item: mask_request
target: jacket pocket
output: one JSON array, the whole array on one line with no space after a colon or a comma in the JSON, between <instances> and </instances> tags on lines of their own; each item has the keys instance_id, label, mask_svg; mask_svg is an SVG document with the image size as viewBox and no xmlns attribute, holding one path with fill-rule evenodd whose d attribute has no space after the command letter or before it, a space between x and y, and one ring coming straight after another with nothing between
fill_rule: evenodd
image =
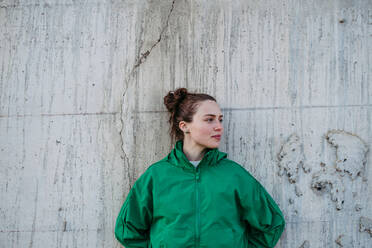
<instances>
[{"instance_id":1,"label":"jacket pocket","mask_svg":"<svg viewBox=\"0 0 372 248\"><path fill-rule=\"evenodd\" d=\"M201 240L201 247L210 248L217 248L236 247L235 237L235 233L232 229L228 227L215 226L210 228L204 232L202 232Z\"/></svg>"},{"instance_id":2,"label":"jacket pocket","mask_svg":"<svg viewBox=\"0 0 372 248\"><path fill-rule=\"evenodd\" d=\"M160 248L192 248L194 245L193 233L189 229L185 228L173 228L164 231L160 242Z\"/></svg>"}]
</instances>

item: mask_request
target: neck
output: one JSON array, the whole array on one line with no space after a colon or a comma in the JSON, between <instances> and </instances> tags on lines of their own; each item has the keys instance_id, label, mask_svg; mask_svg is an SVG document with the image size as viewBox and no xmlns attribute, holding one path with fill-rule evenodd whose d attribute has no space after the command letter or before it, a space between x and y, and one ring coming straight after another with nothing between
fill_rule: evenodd
<instances>
[{"instance_id":1,"label":"neck","mask_svg":"<svg viewBox=\"0 0 372 248\"><path fill-rule=\"evenodd\" d=\"M207 150L206 147L201 146L193 142L186 138L183 141L183 151L189 161L195 161L202 160L203 157Z\"/></svg>"}]
</instances>

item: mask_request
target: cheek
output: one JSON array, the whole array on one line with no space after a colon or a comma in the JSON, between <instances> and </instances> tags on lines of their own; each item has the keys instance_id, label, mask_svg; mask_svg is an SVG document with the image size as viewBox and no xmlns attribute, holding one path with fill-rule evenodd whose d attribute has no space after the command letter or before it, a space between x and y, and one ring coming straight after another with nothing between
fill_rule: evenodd
<instances>
[{"instance_id":1,"label":"cheek","mask_svg":"<svg viewBox=\"0 0 372 248\"><path fill-rule=\"evenodd\" d=\"M212 130L209 128L207 127L209 126L203 126L205 127L201 127L199 130L199 133L202 135L207 135L207 136L211 135Z\"/></svg>"},{"instance_id":2,"label":"cheek","mask_svg":"<svg viewBox=\"0 0 372 248\"><path fill-rule=\"evenodd\" d=\"M211 131L214 131L212 130L206 125L199 125L197 129L196 127L194 130L193 129L195 137L207 136L211 135Z\"/></svg>"}]
</instances>

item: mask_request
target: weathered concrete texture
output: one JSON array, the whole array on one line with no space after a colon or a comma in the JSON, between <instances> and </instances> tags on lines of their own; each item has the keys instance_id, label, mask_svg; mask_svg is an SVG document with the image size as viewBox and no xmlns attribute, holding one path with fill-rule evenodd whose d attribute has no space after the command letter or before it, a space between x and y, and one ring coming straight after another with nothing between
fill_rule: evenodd
<instances>
[{"instance_id":1,"label":"weathered concrete texture","mask_svg":"<svg viewBox=\"0 0 372 248\"><path fill-rule=\"evenodd\" d=\"M304 167L304 156L302 150L302 145L297 134L292 134L287 141L282 147L281 151L278 155L279 163L279 175L287 174L290 183L297 183L298 173L299 167L303 167L305 172L309 172L308 168Z\"/></svg>"},{"instance_id":2,"label":"weathered concrete texture","mask_svg":"<svg viewBox=\"0 0 372 248\"><path fill-rule=\"evenodd\" d=\"M355 247L354 243L353 245L353 241L350 237L350 236L344 234L340 234L342 235L339 235L337 239L336 238L335 243L340 247Z\"/></svg>"},{"instance_id":3,"label":"weathered concrete texture","mask_svg":"<svg viewBox=\"0 0 372 248\"><path fill-rule=\"evenodd\" d=\"M363 207L359 204L356 204L355 207L355 211L360 211L362 208Z\"/></svg>"},{"instance_id":4,"label":"weathered concrete texture","mask_svg":"<svg viewBox=\"0 0 372 248\"><path fill-rule=\"evenodd\" d=\"M337 173L337 171L333 168L326 168L328 169L323 169L313 174L313 180L311 185L312 189L316 192L320 192L324 193L326 191L330 193L332 201L336 202L336 206L337 210L341 210L345 201L344 190L345 192L345 187L340 177Z\"/></svg>"},{"instance_id":5,"label":"weathered concrete texture","mask_svg":"<svg viewBox=\"0 0 372 248\"><path fill-rule=\"evenodd\" d=\"M367 218L362 216L361 218L360 216L360 232L365 232L369 233L372 238L372 219Z\"/></svg>"},{"instance_id":6,"label":"weathered concrete texture","mask_svg":"<svg viewBox=\"0 0 372 248\"><path fill-rule=\"evenodd\" d=\"M336 161L335 165L337 171L343 173L347 173L354 179L364 171L365 166L367 159L366 155L368 150L367 146L363 140L357 136L350 133L345 132L341 130L331 130L326 134L326 138L329 143L336 148Z\"/></svg>"},{"instance_id":7,"label":"weathered concrete texture","mask_svg":"<svg viewBox=\"0 0 372 248\"><path fill-rule=\"evenodd\" d=\"M112 206L121 204L123 194L121 189L127 186L128 181L116 175L125 175L125 168L121 166L119 139L115 126L119 116L108 114L99 116L93 115L34 117L0 119L0 130L2 134L0 156L1 165L0 170L2 183L0 187L1 197L0 206L1 212L0 231L0 241L1 247L43 247L47 246L62 247L75 247L104 246L106 242L113 245L111 228L114 224L112 216L116 214L117 209ZM7 139L2 139L7 132ZM8 125L9 120L13 125Z\"/></svg>"},{"instance_id":8,"label":"weathered concrete texture","mask_svg":"<svg viewBox=\"0 0 372 248\"><path fill-rule=\"evenodd\" d=\"M311 188L317 193L328 191L330 193L332 201L336 202L336 209L342 210L345 199L345 187L342 178L346 172L350 175L353 180L364 171L367 157L368 148L364 141L356 135L340 130L330 130L325 136L326 140L336 149L336 160L328 168L323 168L319 171L312 174ZM278 155L279 175L283 175L286 171L290 183L297 183L299 167L303 167L305 172L310 172L310 167L304 167L304 155L302 151L302 144L297 134L292 134L283 145ZM303 195L299 185L295 184L295 194L299 197ZM355 207L356 211L360 211L361 207L358 203ZM321 162L320 166L325 167L325 163ZM290 198L288 202L293 203L293 199Z\"/></svg>"},{"instance_id":9,"label":"weathered concrete texture","mask_svg":"<svg viewBox=\"0 0 372 248\"><path fill-rule=\"evenodd\" d=\"M302 191L298 185L296 185L295 188L295 194L299 197L303 195Z\"/></svg>"},{"instance_id":10,"label":"weathered concrete texture","mask_svg":"<svg viewBox=\"0 0 372 248\"><path fill-rule=\"evenodd\" d=\"M342 210L345 199L344 193L345 191L345 184L343 181L344 173L347 172L353 180L364 171L365 167L368 149L364 141L355 135L341 130L330 130L325 137L330 144L336 148L336 159L334 163L314 174L311 186L314 191L322 191L320 192L328 191L330 192L332 201L337 202L336 207L338 210ZM362 208L359 205L354 208L358 211Z\"/></svg>"},{"instance_id":11,"label":"weathered concrete texture","mask_svg":"<svg viewBox=\"0 0 372 248\"><path fill-rule=\"evenodd\" d=\"M170 150L166 109L163 105L163 97L168 90L185 85L190 91L205 92L216 97L223 111L225 132L220 147L232 159L240 163L256 177L279 204L288 224L277 246L281 248L300 247L307 239L312 247L337 247L335 242L341 234L347 235L354 247L372 247L372 239L367 231L360 231L360 216L371 219L372 193L372 152L365 153L364 173L352 166L364 156L359 141L350 139L340 153L324 137L332 129L359 136L369 149L372 144L372 84L371 1L323 0L215 1L187 0L75 0L0 0L0 181L0 247L120 247L113 234L115 219L126 196L136 179L154 162L164 157ZM290 183L287 177L278 176L278 155L292 134L297 134L296 147L300 147L305 167L312 170L305 174L290 149L287 154L290 168L295 165L299 168L295 183ZM318 172L321 183L342 177L344 203L341 210L336 210L331 194L315 194L311 187L314 173ZM324 176L322 169L328 170L346 156L353 164L338 164L339 169L347 169L354 176ZM344 144L338 136L332 135L336 144Z\"/></svg>"},{"instance_id":12,"label":"weathered concrete texture","mask_svg":"<svg viewBox=\"0 0 372 248\"><path fill-rule=\"evenodd\" d=\"M305 241L304 242L299 248L310 248L310 242L307 240Z\"/></svg>"}]
</instances>

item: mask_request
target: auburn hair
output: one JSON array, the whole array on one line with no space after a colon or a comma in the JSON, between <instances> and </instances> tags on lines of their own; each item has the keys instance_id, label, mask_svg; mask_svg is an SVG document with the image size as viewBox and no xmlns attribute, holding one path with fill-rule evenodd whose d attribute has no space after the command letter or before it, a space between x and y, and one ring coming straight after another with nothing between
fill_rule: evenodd
<instances>
[{"instance_id":1,"label":"auburn hair","mask_svg":"<svg viewBox=\"0 0 372 248\"><path fill-rule=\"evenodd\" d=\"M184 135L183 131L179 127L180 121L191 122L193 121L193 117L196 112L198 107L201 102L207 100L211 100L216 102L215 98L207 94L201 93L189 93L186 88L179 88L174 91L169 91L167 95L164 98L164 103L169 113L170 134L172 141L174 140L176 141L184 139Z\"/></svg>"}]
</instances>

